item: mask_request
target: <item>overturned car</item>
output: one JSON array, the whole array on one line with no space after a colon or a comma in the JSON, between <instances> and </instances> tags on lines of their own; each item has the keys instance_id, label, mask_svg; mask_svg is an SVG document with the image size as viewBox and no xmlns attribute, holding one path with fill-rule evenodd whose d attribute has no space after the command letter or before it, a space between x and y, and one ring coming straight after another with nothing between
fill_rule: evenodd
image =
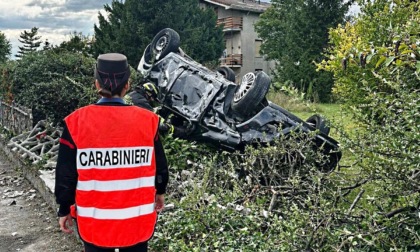
<instances>
[{"instance_id":1,"label":"overturned car","mask_svg":"<svg viewBox=\"0 0 420 252\"><path fill-rule=\"evenodd\" d=\"M322 169L328 171L334 169L341 157L338 142L329 136L329 128L322 117L315 115L304 121L283 108L267 100L266 95L270 86L270 77L262 71L248 73L244 75L239 85L235 84L235 76L232 70L226 67L222 67L215 71L210 70L186 55L180 47L180 39L178 33L169 28L160 31L146 48L140 62L138 69L147 80L155 84L159 92L157 99L161 106L158 112L164 119L172 115L172 122L175 126L187 129L188 134L186 138L190 140L214 144L226 150L243 150L246 145L267 144L272 142L281 135L288 135L291 131L316 132L314 139L314 146L330 157L328 162Z\"/></svg>"}]
</instances>

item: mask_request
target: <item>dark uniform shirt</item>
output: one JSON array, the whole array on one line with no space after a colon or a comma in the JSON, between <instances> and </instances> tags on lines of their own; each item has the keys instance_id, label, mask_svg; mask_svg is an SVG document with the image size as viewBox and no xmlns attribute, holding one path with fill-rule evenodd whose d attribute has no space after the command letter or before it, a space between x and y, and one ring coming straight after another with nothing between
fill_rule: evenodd
<instances>
[{"instance_id":1,"label":"dark uniform shirt","mask_svg":"<svg viewBox=\"0 0 420 252\"><path fill-rule=\"evenodd\" d=\"M128 94L131 98L133 105L135 105L153 112L153 108L145 96L144 91L138 88Z\"/></svg>"}]
</instances>

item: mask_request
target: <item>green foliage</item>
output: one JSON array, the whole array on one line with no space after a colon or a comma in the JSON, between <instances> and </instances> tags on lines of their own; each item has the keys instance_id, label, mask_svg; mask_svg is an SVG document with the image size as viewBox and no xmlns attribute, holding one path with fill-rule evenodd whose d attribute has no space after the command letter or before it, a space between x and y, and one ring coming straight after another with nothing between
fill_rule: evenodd
<instances>
[{"instance_id":1,"label":"green foliage","mask_svg":"<svg viewBox=\"0 0 420 252\"><path fill-rule=\"evenodd\" d=\"M11 138L15 137L15 136L12 131L8 130L4 127L0 127L0 135L2 138L4 142L8 142Z\"/></svg>"},{"instance_id":2,"label":"green foliage","mask_svg":"<svg viewBox=\"0 0 420 252\"><path fill-rule=\"evenodd\" d=\"M95 41L93 48L96 55L107 52L117 52L125 54L129 61L130 65L136 66L140 60L145 47L151 42L153 38L161 29L169 27L173 29L179 33L181 38L181 47L193 58L201 63L205 63L217 60L221 54L223 49L223 37L222 28L216 26L217 17L211 9L200 9L197 0L189 0L141 1L129 0L122 2L114 0L110 5L105 5L104 8L108 15L107 19L100 13L98 17L99 21L99 25L94 27L95 31Z\"/></svg>"},{"instance_id":3,"label":"green foliage","mask_svg":"<svg viewBox=\"0 0 420 252\"><path fill-rule=\"evenodd\" d=\"M48 40L47 38L44 42L44 44L42 48L42 50L48 50L52 49L52 45Z\"/></svg>"},{"instance_id":4,"label":"green foliage","mask_svg":"<svg viewBox=\"0 0 420 252\"><path fill-rule=\"evenodd\" d=\"M361 199L363 208L358 213L367 217L362 221L363 229L354 230L355 234L367 235L370 239L359 241L359 245L368 245L386 250L401 250L405 248L420 249L413 244L420 244L418 214L420 207L419 195L420 189L420 158L419 154L420 124L420 100L419 96L420 84L420 52L418 48L419 43L420 25L419 2L406 0L394 1L380 0L376 1L360 1L362 12L353 24L347 24L331 30L330 39L332 46L328 51L329 59L318 66L333 73L336 80L334 91L338 98L344 102L345 107L362 127L344 142L345 146L353 152L357 158L353 169L359 169L364 177L367 177L366 188L368 195Z\"/></svg>"},{"instance_id":5,"label":"green foliage","mask_svg":"<svg viewBox=\"0 0 420 252\"><path fill-rule=\"evenodd\" d=\"M12 47L9 40L8 41L4 34L5 33L0 32L0 63L4 63L7 60L11 53L11 49Z\"/></svg>"},{"instance_id":6,"label":"green foliage","mask_svg":"<svg viewBox=\"0 0 420 252\"><path fill-rule=\"evenodd\" d=\"M166 202L175 206L160 214L155 236L150 242L151 251L391 251L416 251L419 247L418 231L420 227L415 213L410 212L410 208L401 210L397 213L384 211L389 207L405 203L408 198L415 199L420 196L418 192L411 195L402 197L395 194L395 188L406 181L392 181L378 177L372 180L371 174L363 172L349 175L348 171L337 170L332 173L321 173L318 165L325 160L325 156L311 147L312 135L296 134L289 137L280 137L276 143L265 148L247 148L244 153L213 152L186 142L175 142L165 139L165 148L169 148L170 163L178 161L177 166L170 169L171 177ZM392 195L393 201L382 200Z\"/></svg>"},{"instance_id":7,"label":"green foliage","mask_svg":"<svg viewBox=\"0 0 420 252\"><path fill-rule=\"evenodd\" d=\"M297 112L312 112L311 105L305 98L305 94L301 92L296 88L292 86L283 85L283 86L278 85L275 91L269 92L267 96L267 99L280 106L290 111ZM278 83L274 83L275 87Z\"/></svg>"},{"instance_id":8,"label":"green foliage","mask_svg":"<svg viewBox=\"0 0 420 252\"><path fill-rule=\"evenodd\" d=\"M0 65L0 99L6 102L12 102L13 100L12 88L11 83L13 78L12 73L14 72L11 70L15 68L16 62L14 61L8 61Z\"/></svg>"},{"instance_id":9,"label":"green foliage","mask_svg":"<svg viewBox=\"0 0 420 252\"><path fill-rule=\"evenodd\" d=\"M41 43L40 38L41 40L41 36L38 36L38 29L40 28L34 27L29 31L29 32L25 30L20 34L20 38L19 40L23 45L24 46L19 46L19 49L18 54L14 55L18 58L21 58L26 55L32 52L34 52L40 47Z\"/></svg>"},{"instance_id":10,"label":"green foliage","mask_svg":"<svg viewBox=\"0 0 420 252\"><path fill-rule=\"evenodd\" d=\"M203 154L207 154L213 152L210 148L205 145L193 142L189 142L185 140L173 137L171 133L167 135L161 136L164 146L166 155L169 163L171 167L172 171L180 172L187 168L191 162L197 162L201 160Z\"/></svg>"},{"instance_id":11,"label":"green foliage","mask_svg":"<svg viewBox=\"0 0 420 252\"><path fill-rule=\"evenodd\" d=\"M34 122L47 118L54 123L61 123L65 116L78 107L89 104L96 98L93 87L93 72L94 60L77 53L64 52L58 53L52 50L39 51L26 55L20 60L3 69L3 73L1 81L2 85L5 85L9 93L16 102L33 110Z\"/></svg>"},{"instance_id":12,"label":"green foliage","mask_svg":"<svg viewBox=\"0 0 420 252\"><path fill-rule=\"evenodd\" d=\"M317 164L322 163L326 156L310 147L312 135L294 134L289 138L281 137L274 145L264 148L247 148L244 153L196 153L198 158L190 161L191 165L172 173L168 193L167 202L175 205L174 209L165 211L160 217L154 240L150 242L152 251L306 251L338 251L351 247L342 222L352 224L345 213L348 206L340 197L340 188L347 180L341 173L333 175L320 172Z\"/></svg>"},{"instance_id":13,"label":"green foliage","mask_svg":"<svg viewBox=\"0 0 420 252\"><path fill-rule=\"evenodd\" d=\"M330 60L324 61L320 68L333 72L336 79L334 91L339 98L351 106L355 105L364 106L372 100L371 94L375 92L382 92L386 94L397 93L402 89L415 89L418 82L418 74L420 67L417 63L420 57L418 46L418 32L420 28L418 24L418 17L414 11L414 2L409 9L402 3L395 6L391 12L389 1L379 1L374 5L366 4L364 12L355 25L347 24L346 26L331 30L330 37L333 47L330 51Z\"/></svg>"},{"instance_id":14,"label":"green foliage","mask_svg":"<svg viewBox=\"0 0 420 252\"><path fill-rule=\"evenodd\" d=\"M266 12L262 14L260 20L256 23L255 28L259 35L264 40L260 51L270 59L276 60L277 64L275 71L275 80L282 83L288 83L302 92L306 93L306 98L316 101L326 102L330 100L331 89L333 82L331 74L327 72L317 72L314 62L319 62L322 58L322 52L326 48L328 40L328 29L344 21L344 16L348 9L349 3L344 4L342 0L337 0L333 1L329 0L318 1L312 0L272 0L272 5Z\"/></svg>"},{"instance_id":15,"label":"green foliage","mask_svg":"<svg viewBox=\"0 0 420 252\"><path fill-rule=\"evenodd\" d=\"M59 46L54 48L54 50L58 51L63 50L70 52L83 54L85 56L91 56L92 54L92 50L91 46L93 42L93 38L88 36L83 35L80 31L78 34L75 30L71 35L70 33L70 39L66 41L63 41Z\"/></svg>"}]
</instances>

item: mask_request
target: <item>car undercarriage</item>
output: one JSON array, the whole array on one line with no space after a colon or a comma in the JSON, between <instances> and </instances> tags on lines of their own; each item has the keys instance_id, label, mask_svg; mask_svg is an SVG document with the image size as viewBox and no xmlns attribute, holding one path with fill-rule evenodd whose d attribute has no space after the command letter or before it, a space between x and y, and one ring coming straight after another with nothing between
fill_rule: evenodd
<instances>
[{"instance_id":1,"label":"car undercarriage","mask_svg":"<svg viewBox=\"0 0 420 252\"><path fill-rule=\"evenodd\" d=\"M294 131L298 131L308 133L315 132L313 139L314 147L321 148L324 154L328 155L330 160L324 170L334 170L341 157L338 142L329 136L329 129L325 119L317 114L304 121L283 108L267 100L266 95L269 90L271 81L270 77L262 71L253 72L245 74L238 86L233 82L232 75L227 67L223 67L216 71L208 69L188 56L179 46L179 36L173 29L167 28L159 32L147 47L140 62L138 69L147 81L152 82L158 90L157 100L160 105L159 114L167 119L171 117L175 126L188 129L186 139L211 144L229 151L242 150L249 145L262 145L272 143L282 135L286 136Z\"/></svg>"}]
</instances>

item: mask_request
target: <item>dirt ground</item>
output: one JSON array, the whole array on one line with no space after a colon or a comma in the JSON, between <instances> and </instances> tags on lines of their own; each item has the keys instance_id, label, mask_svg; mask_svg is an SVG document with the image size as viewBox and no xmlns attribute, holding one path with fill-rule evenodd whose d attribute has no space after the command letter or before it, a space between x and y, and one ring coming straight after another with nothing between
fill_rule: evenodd
<instances>
[{"instance_id":1,"label":"dirt ground","mask_svg":"<svg viewBox=\"0 0 420 252\"><path fill-rule=\"evenodd\" d=\"M0 151L0 252L20 251L23 252L37 252L41 251L46 252L65 252L69 251L73 252L77 252L83 251L83 247L74 234L70 235L60 232L58 225L58 219L53 209L51 209L35 189L7 161Z\"/></svg>"}]
</instances>

